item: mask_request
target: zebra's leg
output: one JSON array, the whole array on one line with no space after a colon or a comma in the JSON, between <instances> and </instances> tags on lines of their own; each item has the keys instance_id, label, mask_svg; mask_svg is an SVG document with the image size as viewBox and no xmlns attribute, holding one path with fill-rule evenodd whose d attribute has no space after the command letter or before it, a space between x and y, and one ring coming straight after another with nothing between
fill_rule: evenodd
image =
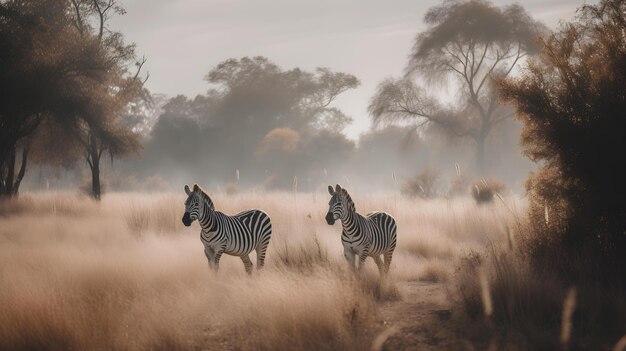
<instances>
[{"instance_id":1,"label":"zebra's leg","mask_svg":"<svg viewBox=\"0 0 626 351\"><path fill-rule=\"evenodd\" d=\"M215 251L210 247L206 247L206 245L204 251L208 262L209 268L211 271L215 271L216 269L215 264L214 266L215 255Z\"/></svg>"},{"instance_id":2,"label":"zebra's leg","mask_svg":"<svg viewBox=\"0 0 626 351\"><path fill-rule=\"evenodd\" d=\"M384 253L384 265L385 273L388 273L389 271L390 265L392 260L393 250L390 250Z\"/></svg>"},{"instance_id":3,"label":"zebra's leg","mask_svg":"<svg viewBox=\"0 0 626 351\"><path fill-rule=\"evenodd\" d=\"M383 262L380 256L381 255L374 255L373 258L376 264L381 275L385 273L384 272Z\"/></svg>"},{"instance_id":4,"label":"zebra's leg","mask_svg":"<svg viewBox=\"0 0 626 351\"><path fill-rule=\"evenodd\" d=\"M246 273L251 274L253 266L253 264L249 257L250 256L246 254L246 255L241 256L242 261L243 261L246 272Z\"/></svg>"},{"instance_id":5,"label":"zebra's leg","mask_svg":"<svg viewBox=\"0 0 626 351\"><path fill-rule=\"evenodd\" d=\"M269 242L262 244L259 248L258 246L256 250L257 256L257 270L261 270L264 266L266 252Z\"/></svg>"},{"instance_id":6,"label":"zebra's leg","mask_svg":"<svg viewBox=\"0 0 626 351\"><path fill-rule=\"evenodd\" d=\"M224 251L223 249L218 249L220 250L216 250L214 260L214 269L216 273L219 269L219 263L222 255Z\"/></svg>"},{"instance_id":7,"label":"zebra's leg","mask_svg":"<svg viewBox=\"0 0 626 351\"><path fill-rule=\"evenodd\" d=\"M354 271L355 269L355 253L350 248L344 247L344 256L346 259L350 268Z\"/></svg>"},{"instance_id":8,"label":"zebra's leg","mask_svg":"<svg viewBox=\"0 0 626 351\"><path fill-rule=\"evenodd\" d=\"M365 265L365 261L368 255L368 251L364 250L359 254L358 271L360 272L364 266Z\"/></svg>"}]
</instances>

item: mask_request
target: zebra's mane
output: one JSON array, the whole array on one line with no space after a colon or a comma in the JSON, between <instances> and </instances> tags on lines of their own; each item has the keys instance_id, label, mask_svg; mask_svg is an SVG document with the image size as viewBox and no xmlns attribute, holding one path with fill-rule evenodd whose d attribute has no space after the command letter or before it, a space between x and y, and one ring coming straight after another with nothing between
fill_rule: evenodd
<instances>
[{"instance_id":1,"label":"zebra's mane","mask_svg":"<svg viewBox=\"0 0 626 351\"><path fill-rule=\"evenodd\" d=\"M198 193L201 199L204 200L208 205L209 203L210 208L213 209L215 208L213 203L211 199L208 194L206 194L204 190L198 186Z\"/></svg>"},{"instance_id":2,"label":"zebra's mane","mask_svg":"<svg viewBox=\"0 0 626 351\"><path fill-rule=\"evenodd\" d=\"M348 206L348 210L352 212L356 212L356 208L354 203L351 197L347 191L348 190L346 190L342 188L341 191L342 195L343 194Z\"/></svg>"}]
</instances>

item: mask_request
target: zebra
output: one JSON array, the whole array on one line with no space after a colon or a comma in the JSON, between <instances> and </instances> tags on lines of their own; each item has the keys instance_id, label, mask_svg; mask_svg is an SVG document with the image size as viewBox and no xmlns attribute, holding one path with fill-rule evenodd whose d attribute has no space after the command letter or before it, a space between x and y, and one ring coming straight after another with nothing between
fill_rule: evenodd
<instances>
[{"instance_id":1,"label":"zebra","mask_svg":"<svg viewBox=\"0 0 626 351\"><path fill-rule=\"evenodd\" d=\"M272 234L271 218L264 212L257 209L249 210L230 216L216 210L210 197L195 183L191 191L188 185L183 186L188 197L185 203L185 212L181 220L185 226L190 226L194 220L198 221L201 227L200 238L204 246L204 251L208 261L209 268L218 272L220 259L223 253L240 257L247 273L251 274L253 264L249 257L249 253L256 249L257 257L257 271L264 267L266 251Z\"/></svg>"},{"instance_id":2,"label":"zebra","mask_svg":"<svg viewBox=\"0 0 626 351\"><path fill-rule=\"evenodd\" d=\"M361 270L367 257L372 256L382 276L388 272L397 240L397 228L395 219L389 214L382 212L373 212L364 217L356 212L356 208L354 203L347 191L337 184L334 190L330 184L328 190L331 196L328 213L325 218L329 225L333 225L339 218L342 223L342 232L341 239L344 250L344 255L351 268L355 269L355 256L359 256L358 270ZM384 266L380 257L381 253L384 258Z\"/></svg>"}]
</instances>

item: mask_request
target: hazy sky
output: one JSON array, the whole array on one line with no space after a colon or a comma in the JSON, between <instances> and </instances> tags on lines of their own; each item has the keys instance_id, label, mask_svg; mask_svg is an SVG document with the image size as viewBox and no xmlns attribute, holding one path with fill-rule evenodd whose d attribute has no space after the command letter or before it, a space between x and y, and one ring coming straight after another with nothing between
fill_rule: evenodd
<instances>
[{"instance_id":1,"label":"hazy sky","mask_svg":"<svg viewBox=\"0 0 626 351\"><path fill-rule=\"evenodd\" d=\"M139 54L147 57L146 69L151 73L147 86L152 92L170 95L182 94L190 96L205 92L209 85L202 79L213 66L228 58L261 55L267 57L285 69L299 67L309 70L321 66L356 75L362 83L358 89L347 92L335 104L354 119L355 123L345 130L352 139L369 128L367 105L378 83L386 77L398 75L402 72L416 34L425 28L421 19L428 8L441 2L440 0L396 0L392 1L342 0L149 0L121 0L128 13L112 21L112 28L123 31L128 41L137 43ZM561 20L571 20L584 0L524 0L519 2L536 18L554 29ZM495 4L502 5L514 2L507 0L495 0Z\"/></svg>"}]
</instances>

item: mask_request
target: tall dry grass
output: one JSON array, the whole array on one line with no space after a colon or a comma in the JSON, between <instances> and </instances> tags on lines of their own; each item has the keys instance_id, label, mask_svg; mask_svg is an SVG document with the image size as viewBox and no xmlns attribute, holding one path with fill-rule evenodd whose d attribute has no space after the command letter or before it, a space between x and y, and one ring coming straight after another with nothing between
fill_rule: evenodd
<instances>
[{"instance_id":1,"label":"tall dry grass","mask_svg":"<svg viewBox=\"0 0 626 351\"><path fill-rule=\"evenodd\" d=\"M593 262L555 252L551 257L544 257L539 266L533 259L532 245L534 240L539 240L532 232L532 227L524 222L518 227L518 243L511 245L493 245L482 251L473 251L458 262L451 288L453 303L465 313L457 315L456 327L462 337L470 339L477 347L487 349L491 344L498 349L533 350L608 350L619 346L619 340L626 332L626 292L623 279L618 277L607 285L602 278L587 273L594 270ZM577 280L561 274L564 265L581 273Z\"/></svg>"},{"instance_id":2,"label":"tall dry grass","mask_svg":"<svg viewBox=\"0 0 626 351\"><path fill-rule=\"evenodd\" d=\"M497 205L476 207L470 199L429 201L402 199L387 195L353 194L360 213L383 210L393 214L398 222L398 245L388 279L380 281L374 262L369 259L362 275L357 277L345 266L340 241L340 226L327 226L323 219L328 207L326 197L320 194L248 193L213 196L217 209L230 214L249 208L262 208L272 217L274 231L265 270L247 277L240 259L224 255L217 275L210 273L199 238L197 223L189 229L181 225L184 198L182 194L107 194L100 203L69 193L25 194L15 201L0 203L0 350L64 349L69 350L182 350L195 349L294 350L367 350L382 327L379 311L383 305L403 298L398 287L406 281L443 282L452 276L455 261L469 252L506 240L506 230L515 224L506 208Z\"/></svg>"}]
</instances>

